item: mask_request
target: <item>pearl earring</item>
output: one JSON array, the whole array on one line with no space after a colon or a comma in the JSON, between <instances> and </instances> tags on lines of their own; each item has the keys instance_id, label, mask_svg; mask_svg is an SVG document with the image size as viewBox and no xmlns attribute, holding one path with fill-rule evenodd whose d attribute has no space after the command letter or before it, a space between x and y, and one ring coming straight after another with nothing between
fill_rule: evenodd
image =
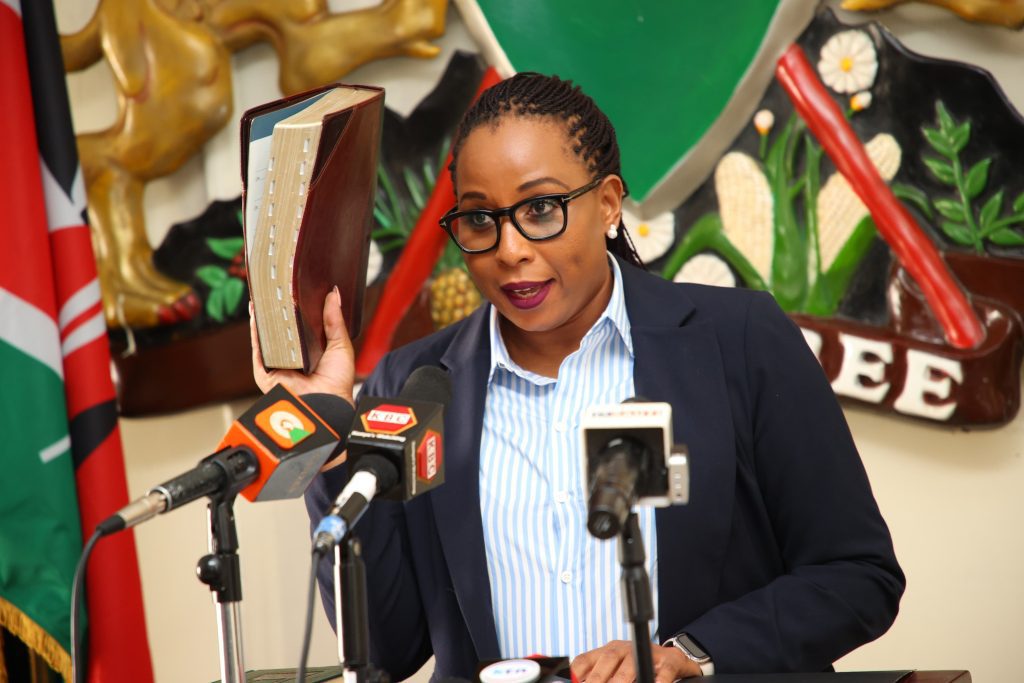
<instances>
[{"instance_id":1,"label":"pearl earring","mask_svg":"<svg viewBox=\"0 0 1024 683\"><path fill-rule=\"evenodd\" d=\"M615 240L618 236L619 232L618 231L618 226L611 224L606 232L606 237L610 240Z\"/></svg>"}]
</instances>

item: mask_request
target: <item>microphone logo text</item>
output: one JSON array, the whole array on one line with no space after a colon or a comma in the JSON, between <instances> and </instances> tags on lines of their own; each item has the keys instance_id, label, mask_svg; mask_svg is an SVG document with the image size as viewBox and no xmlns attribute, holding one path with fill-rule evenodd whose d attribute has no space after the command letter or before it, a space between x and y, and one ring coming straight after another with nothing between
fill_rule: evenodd
<instances>
[{"instance_id":1,"label":"microphone logo text","mask_svg":"<svg viewBox=\"0 0 1024 683\"><path fill-rule=\"evenodd\" d=\"M435 478L441 466L443 455L441 435L432 430L428 430L424 436L423 440L419 447L416 460L417 466L417 478L429 482Z\"/></svg>"},{"instance_id":2,"label":"microphone logo text","mask_svg":"<svg viewBox=\"0 0 1024 683\"><path fill-rule=\"evenodd\" d=\"M254 423L282 449L291 449L314 433L316 428L313 422L296 410L294 406L287 401L281 400L256 415Z\"/></svg>"},{"instance_id":3,"label":"microphone logo text","mask_svg":"<svg viewBox=\"0 0 1024 683\"><path fill-rule=\"evenodd\" d=\"M382 404L364 413L360 417L365 429L370 432L389 434L398 434L416 425L418 421L412 407L388 404Z\"/></svg>"}]
</instances>

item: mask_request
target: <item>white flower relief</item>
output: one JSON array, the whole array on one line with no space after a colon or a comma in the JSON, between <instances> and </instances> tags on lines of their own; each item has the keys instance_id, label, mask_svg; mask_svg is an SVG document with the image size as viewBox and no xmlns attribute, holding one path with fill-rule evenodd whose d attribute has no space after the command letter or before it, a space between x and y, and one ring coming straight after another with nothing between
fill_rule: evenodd
<instances>
[{"instance_id":1,"label":"white flower relief","mask_svg":"<svg viewBox=\"0 0 1024 683\"><path fill-rule=\"evenodd\" d=\"M665 254L672 245L675 235L675 222L673 213L669 210L650 219L642 219L624 205L623 210L623 220L639 256L645 264L652 262Z\"/></svg>"},{"instance_id":2,"label":"white flower relief","mask_svg":"<svg viewBox=\"0 0 1024 683\"><path fill-rule=\"evenodd\" d=\"M767 109L762 109L757 112L752 120L758 133L763 136L768 134L774 126L775 118L773 112Z\"/></svg>"},{"instance_id":3,"label":"white flower relief","mask_svg":"<svg viewBox=\"0 0 1024 683\"><path fill-rule=\"evenodd\" d=\"M868 89L873 85L878 69L877 54L872 40L865 32L858 30L847 30L832 36L822 48L818 65L819 74L825 83L838 93L849 94Z\"/></svg>"},{"instance_id":4,"label":"white flower relief","mask_svg":"<svg viewBox=\"0 0 1024 683\"><path fill-rule=\"evenodd\" d=\"M703 253L693 257L686 262L673 278L675 282L683 282L728 287L736 287L736 278L726 262L713 254Z\"/></svg>"},{"instance_id":5,"label":"white flower relief","mask_svg":"<svg viewBox=\"0 0 1024 683\"><path fill-rule=\"evenodd\" d=\"M383 255L375 241L371 239L368 260L366 283L369 284L373 283L380 274L383 264Z\"/></svg>"},{"instance_id":6,"label":"white flower relief","mask_svg":"<svg viewBox=\"0 0 1024 683\"><path fill-rule=\"evenodd\" d=\"M859 91L850 98L850 109L855 112L862 111L870 107L873 100L871 92L867 91Z\"/></svg>"}]
</instances>

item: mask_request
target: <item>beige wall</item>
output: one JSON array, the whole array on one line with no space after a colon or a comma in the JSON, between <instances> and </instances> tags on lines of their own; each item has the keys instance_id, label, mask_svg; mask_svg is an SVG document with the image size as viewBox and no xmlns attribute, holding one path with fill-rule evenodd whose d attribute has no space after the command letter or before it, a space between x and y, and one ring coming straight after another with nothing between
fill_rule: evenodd
<instances>
[{"instance_id":1,"label":"beige wall","mask_svg":"<svg viewBox=\"0 0 1024 683\"><path fill-rule=\"evenodd\" d=\"M969 668L980 682L1019 680L1024 654L1017 641L1024 632L1024 589L1018 577L1024 564L1024 536L1017 527L1024 508L1024 416L1002 429L971 433L916 423L851 408L846 412L909 581L899 618L890 633L839 661L839 669ZM219 679L215 614L208 589L195 579L195 563L206 551L206 509L197 503L136 529L149 635L158 683ZM253 505L243 501L237 507L244 585L243 618L247 665L251 668L292 667L297 660L308 562L307 525L301 501ZM936 8L904 6L883 16L884 23L914 51L979 63L994 73L1017 106L1024 109L1024 84L1019 75L1024 59L1024 34L988 27L969 26ZM191 466L216 444L231 419L245 408L245 401L165 417L121 420L131 495ZM211 142L203 159L195 159L174 176L151 184L145 197L149 231L154 245L171 223L196 215L211 199L238 195L236 131L227 129ZM346 80L386 85L389 105L405 112L428 90L453 47L471 45L453 10L443 56L434 62L396 59L362 68ZM102 64L69 78L77 130L94 130L109 124L115 111L109 76ZM276 96L274 56L268 48L255 48L235 57L235 112ZM56 0L60 30L68 33L85 23L96 0ZM312 664L336 663L335 645L324 616L317 609Z\"/></svg>"}]
</instances>

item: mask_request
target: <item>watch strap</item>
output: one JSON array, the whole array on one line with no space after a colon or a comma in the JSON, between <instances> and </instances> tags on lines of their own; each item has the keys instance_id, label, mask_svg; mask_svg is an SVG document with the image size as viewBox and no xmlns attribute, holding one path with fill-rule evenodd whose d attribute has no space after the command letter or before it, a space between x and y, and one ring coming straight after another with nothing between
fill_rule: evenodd
<instances>
[{"instance_id":1,"label":"watch strap","mask_svg":"<svg viewBox=\"0 0 1024 683\"><path fill-rule=\"evenodd\" d=\"M680 650L687 658L697 664L701 672L702 676L709 676L715 673L714 663L710 655L702 651L703 656L699 656L688 647L685 641L682 637L684 636L688 639L696 644L692 637L687 634L681 633L665 641L664 646L673 646Z\"/></svg>"}]
</instances>

